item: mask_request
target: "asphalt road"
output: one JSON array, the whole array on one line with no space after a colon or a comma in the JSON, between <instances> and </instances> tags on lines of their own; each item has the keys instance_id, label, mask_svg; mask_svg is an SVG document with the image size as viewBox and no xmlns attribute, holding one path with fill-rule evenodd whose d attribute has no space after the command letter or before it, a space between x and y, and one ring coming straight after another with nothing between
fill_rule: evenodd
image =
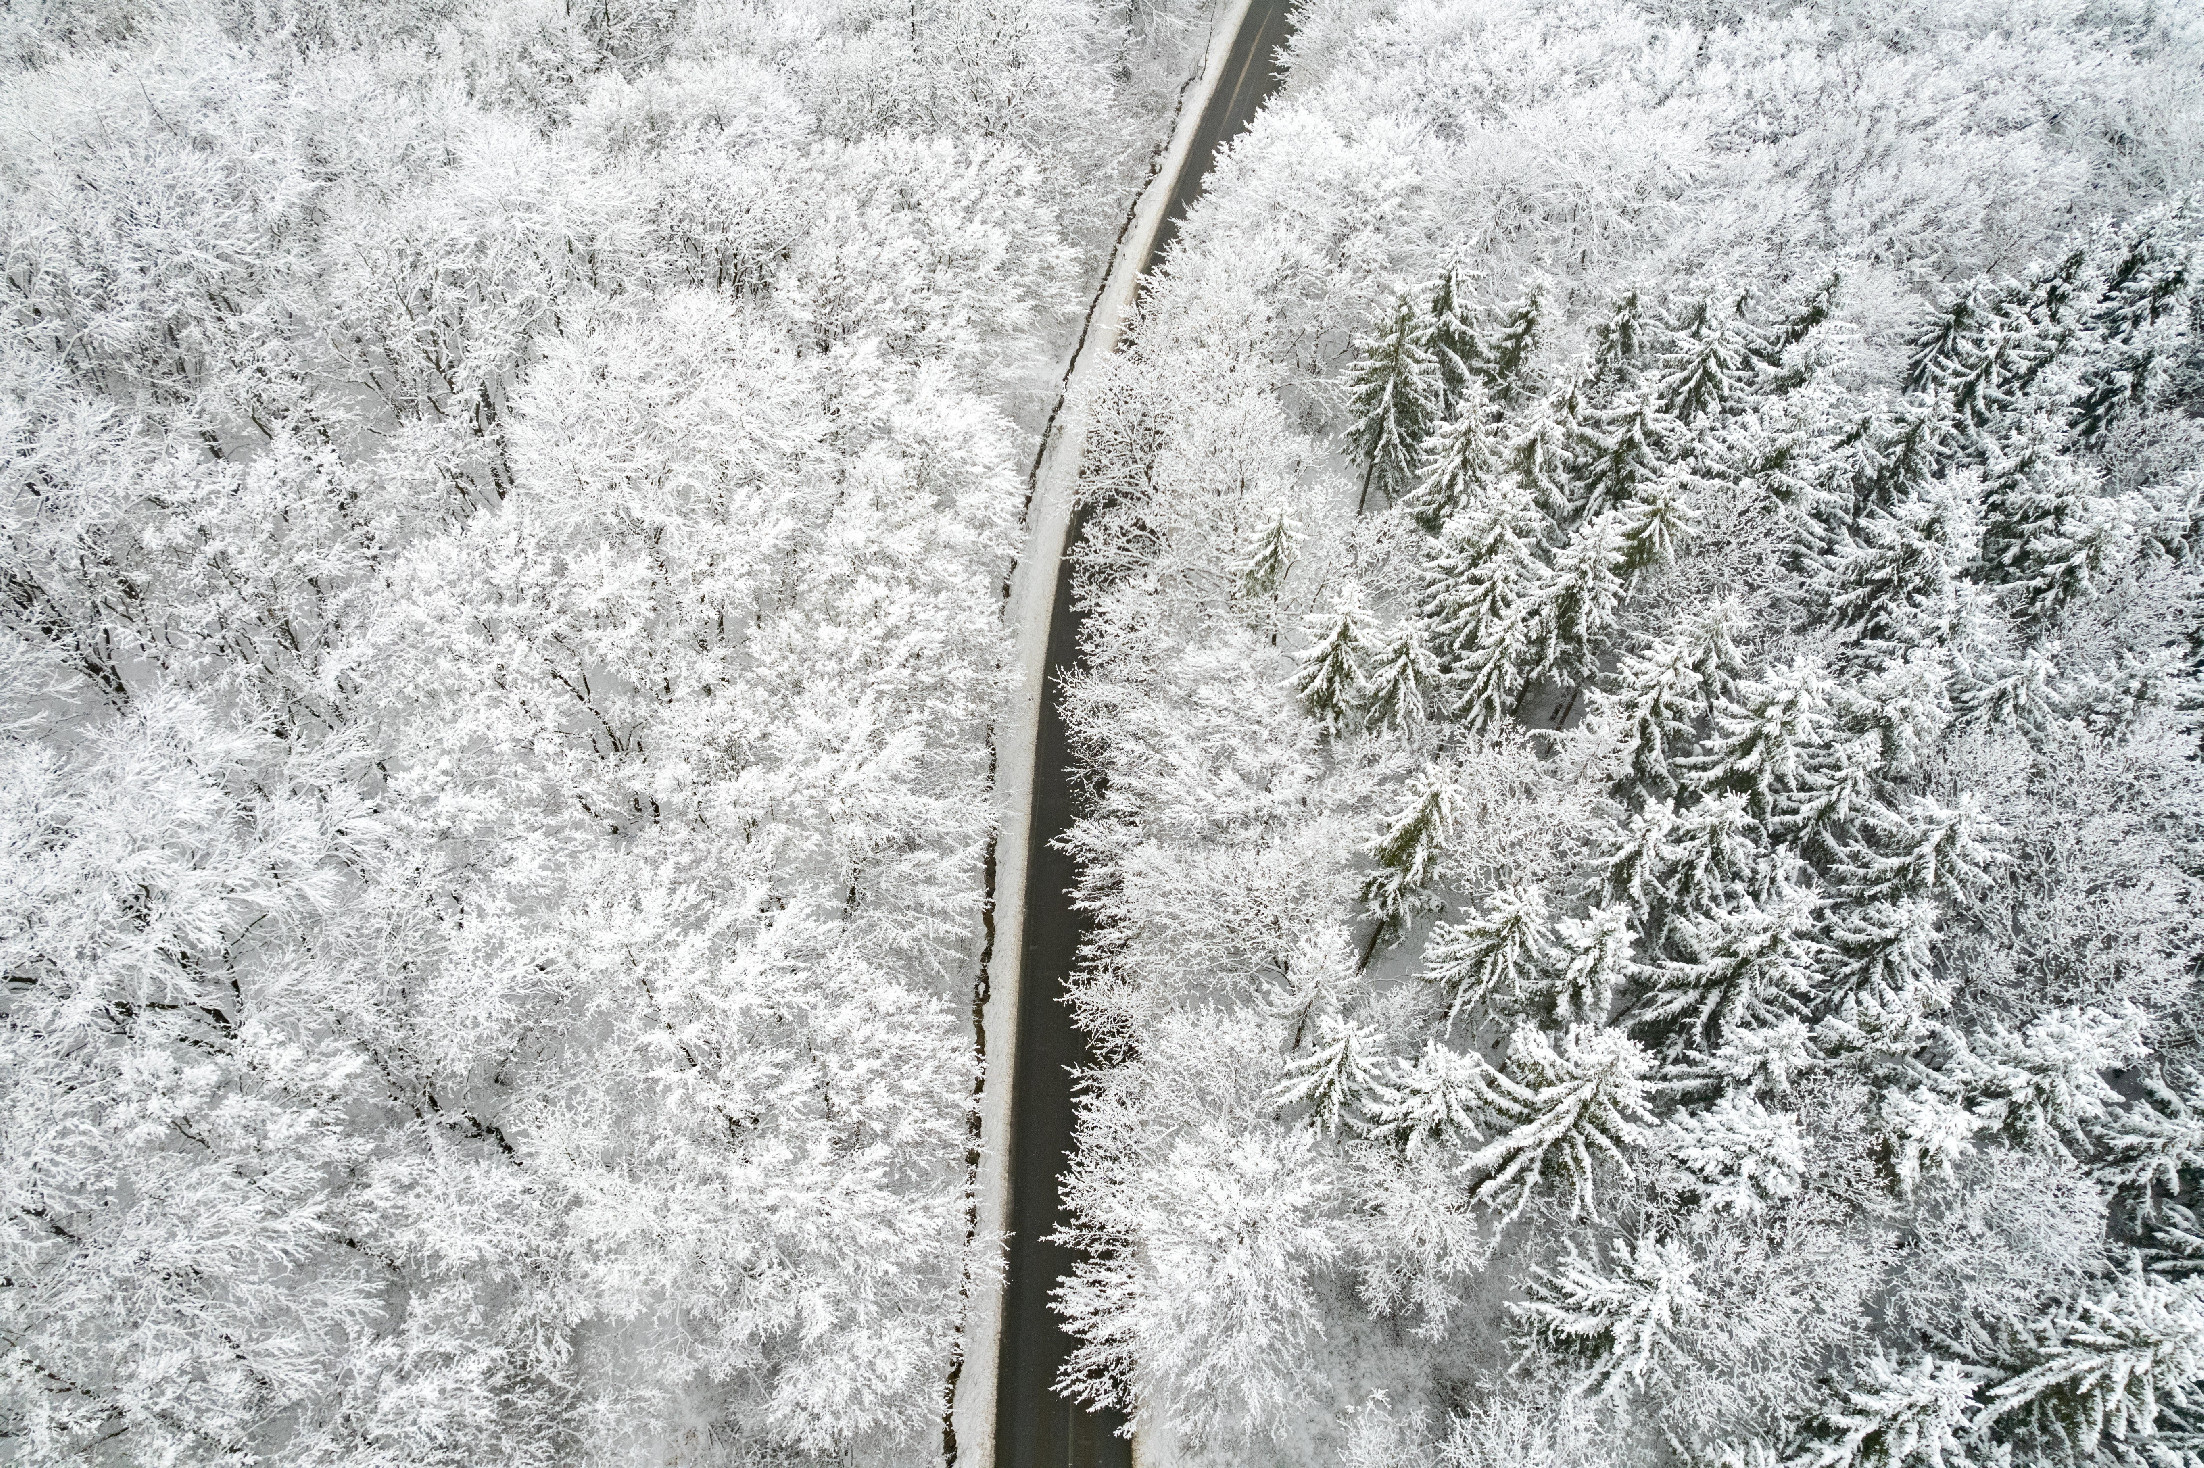
<instances>
[{"instance_id":1,"label":"asphalt road","mask_svg":"<svg viewBox=\"0 0 2204 1468\"><path fill-rule=\"evenodd\" d=\"M1066 553L1059 572L1049 630L1027 869L1016 1072L1011 1082L1013 1116L1008 1263L995 1443L997 1468L1130 1468L1130 1448L1115 1414L1089 1412L1057 1395L1052 1387L1072 1344L1050 1307L1049 1295L1076 1260L1072 1251L1047 1239L1062 1222L1058 1182L1071 1154L1075 1113L1069 1073L1091 1062L1091 1053L1072 1016L1065 990L1088 926L1069 900L1077 879L1074 864L1057 845L1075 814L1073 769L1060 696L1060 679L1076 665L1080 616L1071 599L1071 555ZM1278 83L1277 52L1290 33L1290 0L1254 0L1229 53L1223 80L1205 112L1143 273L1161 261L1188 206L1200 195L1218 149L1245 130ZM1069 544L1076 547L1081 524L1074 518Z\"/></svg>"}]
</instances>

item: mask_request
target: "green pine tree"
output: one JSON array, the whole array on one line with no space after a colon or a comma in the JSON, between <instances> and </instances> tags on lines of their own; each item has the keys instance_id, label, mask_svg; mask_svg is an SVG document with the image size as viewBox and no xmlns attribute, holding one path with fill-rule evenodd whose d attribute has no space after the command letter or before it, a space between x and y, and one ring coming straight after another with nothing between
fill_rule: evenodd
<instances>
[{"instance_id":1,"label":"green pine tree","mask_svg":"<svg viewBox=\"0 0 2204 1468\"><path fill-rule=\"evenodd\" d=\"M1314 641L1302 656L1294 687L1308 710L1328 731L1336 733L1348 725L1358 712L1365 676L1363 657L1368 645L1360 603L1350 599L1335 612L1317 623Z\"/></svg>"},{"instance_id":2,"label":"green pine tree","mask_svg":"<svg viewBox=\"0 0 2204 1468\"><path fill-rule=\"evenodd\" d=\"M1410 297L1402 295L1385 327L1357 342L1360 354L1348 378L1348 395L1353 421L1350 437L1354 451L1367 467L1357 512L1366 507L1373 486L1391 502L1414 485L1423 441L1432 425L1443 391L1439 367L1432 355L1429 324Z\"/></svg>"}]
</instances>

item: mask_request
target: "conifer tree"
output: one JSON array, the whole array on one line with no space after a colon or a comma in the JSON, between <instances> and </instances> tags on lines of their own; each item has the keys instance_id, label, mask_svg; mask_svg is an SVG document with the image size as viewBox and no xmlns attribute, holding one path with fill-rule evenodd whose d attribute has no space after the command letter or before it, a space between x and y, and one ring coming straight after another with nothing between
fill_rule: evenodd
<instances>
[{"instance_id":1,"label":"conifer tree","mask_svg":"<svg viewBox=\"0 0 2204 1468\"><path fill-rule=\"evenodd\" d=\"M1622 903L1594 906L1583 919L1563 919L1556 925L1558 960L1554 965L1550 989L1555 1019L1561 1024L1604 1024L1613 1008L1617 993L1633 973L1635 934L1630 909Z\"/></svg>"},{"instance_id":2,"label":"conifer tree","mask_svg":"<svg viewBox=\"0 0 2204 1468\"><path fill-rule=\"evenodd\" d=\"M1458 674L1479 648L1490 642L1521 599L1535 586L1542 567L1537 558L1537 513L1512 486L1504 486L1487 503L1448 520L1422 573L1421 617L1440 668L1450 675Z\"/></svg>"},{"instance_id":3,"label":"conifer tree","mask_svg":"<svg viewBox=\"0 0 2204 1468\"><path fill-rule=\"evenodd\" d=\"M1621 507L1622 570L1627 576L1672 562L1693 533L1697 519L1689 495L1690 475L1678 469L1672 469L1638 488L1633 498Z\"/></svg>"},{"instance_id":4,"label":"conifer tree","mask_svg":"<svg viewBox=\"0 0 2204 1468\"><path fill-rule=\"evenodd\" d=\"M1510 717L1524 692L1526 664L1533 655L1534 637L1527 606L1518 606L1489 626L1482 639L1462 660L1452 679L1457 691L1455 705L1456 718L1471 734L1487 731Z\"/></svg>"},{"instance_id":5,"label":"conifer tree","mask_svg":"<svg viewBox=\"0 0 2204 1468\"><path fill-rule=\"evenodd\" d=\"M1612 512L1581 526L1569 543L1556 553L1551 569L1540 580L1525 609L1525 629L1529 639L1529 674L1535 677L1557 672L1570 677L1589 676L1600 645L1615 626L1626 588L1621 576L1625 559L1623 513Z\"/></svg>"},{"instance_id":6,"label":"conifer tree","mask_svg":"<svg viewBox=\"0 0 2204 1468\"><path fill-rule=\"evenodd\" d=\"M1544 300L1535 288L1507 310L1481 356L1480 371L1495 400L1502 403L1519 401L1535 393L1537 385L1532 376L1533 359L1540 340Z\"/></svg>"},{"instance_id":7,"label":"conifer tree","mask_svg":"<svg viewBox=\"0 0 2204 1468\"><path fill-rule=\"evenodd\" d=\"M1985 1402L1970 1424L1977 1435L1989 1434L2066 1461L2089 1462L2106 1445L2140 1447L2155 1434L2161 1406L2191 1406L2204 1373L2204 1304L2195 1281L2171 1284L2131 1267L2111 1287L2042 1318L2010 1322L1999 1345L2010 1376L1983 1391Z\"/></svg>"},{"instance_id":8,"label":"conifer tree","mask_svg":"<svg viewBox=\"0 0 2204 1468\"><path fill-rule=\"evenodd\" d=\"M1365 718L1372 729L1402 731L1419 727L1429 714L1440 684L1439 665L1426 643L1421 623L1409 618L1380 653L1371 675Z\"/></svg>"},{"instance_id":9,"label":"conifer tree","mask_svg":"<svg viewBox=\"0 0 2204 1468\"><path fill-rule=\"evenodd\" d=\"M1687 957L1651 965L1645 972L1647 987L1632 1009L1631 1023L1671 1034L1673 1048L1685 1048L1694 1043L1710 1048L1737 1030L1763 1027L1812 1011L1827 951L1817 938L1813 896L1796 888L1779 888L1763 903L1746 896L1727 910L1702 917L1681 917L1672 926L1675 941Z\"/></svg>"},{"instance_id":10,"label":"conifer tree","mask_svg":"<svg viewBox=\"0 0 2204 1468\"><path fill-rule=\"evenodd\" d=\"M2144 1077L2140 1082L2141 1094L2120 1109L2114 1122L2106 1128L2105 1157L2097 1169L2100 1178L2134 1198L2141 1213L2154 1216L2162 1212L2168 1199L2178 1198L2204 1174L2204 1098L2193 1074L2179 1087L2161 1078Z\"/></svg>"},{"instance_id":11,"label":"conifer tree","mask_svg":"<svg viewBox=\"0 0 2204 1468\"><path fill-rule=\"evenodd\" d=\"M1831 319L1842 283L1842 273L1833 272L1767 335L1772 354L1763 357L1773 365L1790 348L1805 340L1811 332Z\"/></svg>"},{"instance_id":12,"label":"conifer tree","mask_svg":"<svg viewBox=\"0 0 2204 1468\"><path fill-rule=\"evenodd\" d=\"M1357 342L1359 356L1348 377L1349 406L1354 419L1350 437L1355 453L1365 462L1366 472L1357 512L1366 507L1371 487L1395 501L1414 485L1422 442L1432 424L1442 389L1439 371L1431 353L1429 324L1410 297L1402 295L1387 325Z\"/></svg>"},{"instance_id":13,"label":"conifer tree","mask_svg":"<svg viewBox=\"0 0 2204 1468\"><path fill-rule=\"evenodd\" d=\"M1832 950L1830 1009L1845 1014L1864 1002L1882 1011L1902 1007L1924 1010L1941 1008L1946 997L1934 985L1934 964L1942 909L1931 900L1912 899L1893 902L1843 903L1834 905L1824 935Z\"/></svg>"},{"instance_id":14,"label":"conifer tree","mask_svg":"<svg viewBox=\"0 0 2204 1468\"><path fill-rule=\"evenodd\" d=\"M1479 1056L1455 1051L1432 1039L1416 1062L1402 1070L1386 1101L1377 1110L1370 1135L1399 1144L1410 1159L1432 1146L1452 1150L1481 1139L1493 1102L1497 1077Z\"/></svg>"},{"instance_id":15,"label":"conifer tree","mask_svg":"<svg viewBox=\"0 0 2204 1468\"><path fill-rule=\"evenodd\" d=\"M1295 1059L1267 1098L1267 1104L1280 1108L1305 1106L1310 1124L1335 1135L1344 1128L1358 1132L1366 1121L1384 1108L1392 1095L1383 1078L1387 1067L1382 1036L1331 1013L1319 1018L1316 1043L1308 1053Z\"/></svg>"},{"instance_id":16,"label":"conifer tree","mask_svg":"<svg viewBox=\"0 0 2204 1468\"><path fill-rule=\"evenodd\" d=\"M1817 764L1827 759L1831 732L1829 707L1833 689L1826 672L1813 661L1802 659L1739 688L1735 697L1721 700L1702 754L1682 761L1694 784L1702 789L1734 791L1745 795L1750 812L1763 823L1774 819L1785 796L1800 789Z\"/></svg>"},{"instance_id":17,"label":"conifer tree","mask_svg":"<svg viewBox=\"0 0 2204 1468\"><path fill-rule=\"evenodd\" d=\"M1692 323L1676 337L1671 349L1660 361L1658 385L1652 401L1661 413L1688 427L1705 415L1718 414L1741 392L1749 367L1748 355L1736 324L1702 305L1693 315Z\"/></svg>"},{"instance_id":18,"label":"conifer tree","mask_svg":"<svg viewBox=\"0 0 2204 1468\"><path fill-rule=\"evenodd\" d=\"M1457 794L1454 786L1442 776L1431 776L1421 784L1410 803L1388 825L1385 833L1370 847L1377 866L1364 880L1360 894L1369 912L1379 921L1370 943L1370 952L1430 900L1426 895L1451 830Z\"/></svg>"},{"instance_id":19,"label":"conifer tree","mask_svg":"<svg viewBox=\"0 0 2204 1468\"><path fill-rule=\"evenodd\" d=\"M2069 1006L2037 1017L2017 1032L1994 1022L1948 1065L1949 1078L1960 1087L1972 1113L2020 1146L2061 1150L2078 1159L2098 1151L2098 1135L2113 1118L2120 1099L2105 1075L2144 1057L2139 1011Z\"/></svg>"},{"instance_id":20,"label":"conifer tree","mask_svg":"<svg viewBox=\"0 0 2204 1468\"><path fill-rule=\"evenodd\" d=\"M1908 393L1925 393L1937 387L1993 316L1994 307L1987 298L1986 283L1978 279L1961 286L1933 313L1913 338L1901 384Z\"/></svg>"},{"instance_id":21,"label":"conifer tree","mask_svg":"<svg viewBox=\"0 0 2204 1468\"><path fill-rule=\"evenodd\" d=\"M1425 962L1424 975L1448 996L1446 1024L1449 1030L1463 1012L1483 1009L1502 996L1519 1002L1542 965L1548 946L1549 930L1545 900L1534 887L1497 890L1486 899L1485 911L1459 923L1444 925L1433 937Z\"/></svg>"},{"instance_id":22,"label":"conifer tree","mask_svg":"<svg viewBox=\"0 0 2204 1468\"><path fill-rule=\"evenodd\" d=\"M1649 348L1646 312L1638 290L1630 290L1617 300L1606 317L1593 328L1590 358L1590 381L1604 385L1620 384L1635 376Z\"/></svg>"},{"instance_id":23,"label":"conifer tree","mask_svg":"<svg viewBox=\"0 0 2204 1468\"><path fill-rule=\"evenodd\" d=\"M1819 865L1843 864L1857 841L1862 824L1874 818L1880 807L1882 764L1874 738L1862 736L1832 746L1807 749L1795 782L1775 795L1768 824L1772 835Z\"/></svg>"},{"instance_id":24,"label":"conifer tree","mask_svg":"<svg viewBox=\"0 0 2204 1468\"><path fill-rule=\"evenodd\" d=\"M1495 1087L1494 1112L1508 1128L1466 1162L1468 1171L1484 1174L1471 1197L1510 1219L1520 1214L1546 1182L1566 1186L1574 1214L1582 1217L1596 1207L1595 1176L1599 1158L1608 1158L1628 1173L1628 1155L1641 1145L1653 1117L1646 1098L1646 1074L1652 1061L1640 1047L1617 1031L1574 1025L1556 1041L1531 1028L1517 1029Z\"/></svg>"},{"instance_id":25,"label":"conifer tree","mask_svg":"<svg viewBox=\"0 0 2204 1468\"><path fill-rule=\"evenodd\" d=\"M1962 1468L1973 1460L1964 1443L1979 1377L1957 1363L1930 1355L1901 1363L1890 1360L1879 1347L1862 1361L1854 1379L1820 1410L1784 1464L1784 1468Z\"/></svg>"},{"instance_id":26,"label":"conifer tree","mask_svg":"<svg viewBox=\"0 0 2204 1468\"><path fill-rule=\"evenodd\" d=\"M1874 424L1854 444L1853 516L1876 510L1886 511L1927 494L1957 460L1959 450L1940 406L1924 400L1915 402L1889 424Z\"/></svg>"},{"instance_id":27,"label":"conifer tree","mask_svg":"<svg viewBox=\"0 0 2204 1468\"><path fill-rule=\"evenodd\" d=\"M1819 588L1833 623L1857 629L1863 641L1905 648L1949 644L1965 637L1967 600L1961 583L1976 549L1972 507L1957 493L1933 493L1863 515L1856 530L1832 556L1823 573Z\"/></svg>"},{"instance_id":28,"label":"conifer tree","mask_svg":"<svg viewBox=\"0 0 2204 1468\"><path fill-rule=\"evenodd\" d=\"M1579 462L1597 448L1587 425L1587 409L1577 383L1569 381L1524 412L1522 424L1508 444L1506 470L1537 509L1557 527L1575 524L1579 508L1575 476Z\"/></svg>"},{"instance_id":29,"label":"conifer tree","mask_svg":"<svg viewBox=\"0 0 2204 1468\"><path fill-rule=\"evenodd\" d=\"M1708 915L1735 904L1763 884L1765 860L1765 832L1752 815L1745 795L1734 792L1717 792L1697 800L1677 814L1665 832L1660 852L1664 864L1659 874L1660 891L1669 909L1691 915Z\"/></svg>"},{"instance_id":30,"label":"conifer tree","mask_svg":"<svg viewBox=\"0 0 2204 1468\"><path fill-rule=\"evenodd\" d=\"M1438 375L1439 391L1434 405L1436 413L1455 418L1461 417L1465 391L1475 384L1481 394L1484 354L1476 332L1476 309L1470 293L1472 278L1462 265L1452 264L1443 271L1435 284L1429 309L1430 349Z\"/></svg>"},{"instance_id":31,"label":"conifer tree","mask_svg":"<svg viewBox=\"0 0 2204 1468\"><path fill-rule=\"evenodd\" d=\"M2007 833L1984 813L1978 797L1963 791L1950 806L1929 795L1915 795L1900 809L1879 813L1870 829L1871 848L1841 874L1856 901L1891 901L1944 898L1962 910L1971 906L1997 869L2011 860L2002 848Z\"/></svg>"},{"instance_id":32,"label":"conifer tree","mask_svg":"<svg viewBox=\"0 0 2204 1468\"><path fill-rule=\"evenodd\" d=\"M1685 639L1672 636L1640 654L1625 654L1617 671L1618 689L1601 700L1613 726L1613 735L1627 763L1626 782L1637 799L1673 796L1679 786L1675 760L1693 744L1695 722L1703 707L1703 678L1693 666L1693 649Z\"/></svg>"},{"instance_id":33,"label":"conifer tree","mask_svg":"<svg viewBox=\"0 0 2204 1468\"><path fill-rule=\"evenodd\" d=\"M1570 502L1578 519L1589 519L1634 499L1642 485L1648 484L1662 473L1681 427L1661 409L1657 396L1648 392L1629 392L1598 413L1586 433L1589 451L1579 460L1571 483Z\"/></svg>"},{"instance_id":34,"label":"conifer tree","mask_svg":"<svg viewBox=\"0 0 2204 1468\"><path fill-rule=\"evenodd\" d=\"M1661 898L1661 879L1673 860L1669 841L1677 825L1676 811L1668 802L1648 802L1644 808L1630 814L1624 825L1616 830L1596 859L1600 892L1611 902L1623 903L1642 917L1650 915Z\"/></svg>"},{"instance_id":35,"label":"conifer tree","mask_svg":"<svg viewBox=\"0 0 2204 1468\"><path fill-rule=\"evenodd\" d=\"M1305 536L1287 508L1280 506L1243 558L1238 578L1241 594L1252 601L1274 596L1282 586L1294 562L1298 546Z\"/></svg>"},{"instance_id":36,"label":"conifer tree","mask_svg":"<svg viewBox=\"0 0 2204 1468\"><path fill-rule=\"evenodd\" d=\"M1316 620L1314 640L1302 657L1294 688L1313 717L1330 732L1339 732L1356 716L1365 679L1363 658L1368 645L1360 602L1351 596L1331 616Z\"/></svg>"},{"instance_id":37,"label":"conifer tree","mask_svg":"<svg viewBox=\"0 0 2204 1468\"><path fill-rule=\"evenodd\" d=\"M1493 493L1506 467L1496 425L1489 410L1481 383L1473 379L1466 383L1455 398L1453 416L1435 426L1423 444L1418 481L1401 502L1403 508L1426 533L1437 532L1452 516L1470 511Z\"/></svg>"},{"instance_id":38,"label":"conifer tree","mask_svg":"<svg viewBox=\"0 0 2204 1468\"><path fill-rule=\"evenodd\" d=\"M1752 1217L1799 1193L1806 1167L1805 1141L1796 1117L1785 1111L1769 1109L1747 1091L1727 1091L1706 1111L1680 1114L1669 1123L1666 1150L1690 1181L1690 1187L1706 1210Z\"/></svg>"},{"instance_id":39,"label":"conifer tree","mask_svg":"<svg viewBox=\"0 0 2204 1468\"><path fill-rule=\"evenodd\" d=\"M1508 1312L1536 1341L1572 1363L1581 1371L1570 1390L1595 1397L1645 1389L1664 1364L1682 1362L1686 1355L1676 1338L1705 1301L1695 1278L1696 1264L1685 1247L1648 1235L1615 1244L1609 1268L1597 1246L1580 1252L1574 1239L1566 1239L1560 1261L1533 1274L1528 1300L1507 1305Z\"/></svg>"}]
</instances>

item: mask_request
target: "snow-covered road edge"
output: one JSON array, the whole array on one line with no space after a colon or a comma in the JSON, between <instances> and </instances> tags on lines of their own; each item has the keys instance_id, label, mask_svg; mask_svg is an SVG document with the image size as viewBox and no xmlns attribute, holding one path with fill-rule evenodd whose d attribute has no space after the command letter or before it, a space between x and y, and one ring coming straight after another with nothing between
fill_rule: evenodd
<instances>
[{"instance_id":1,"label":"snow-covered road edge","mask_svg":"<svg viewBox=\"0 0 2204 1468\"><path fill-rule=\"evenodd\" d=\"M992 947L982 1019L987 1070L982 1090L977 1229L989 1258L973 1261L973 1290L965 1316L959 1373L951 1412L959 1468L992 1468L1005 1280L1003 1266L1009 1218L1013 1087L1035 763L1055 590L1074 509L1079 468L1092 419L1092 385L1130 322L1141 275L1233 43L1252 0L1226 0L1218 11L1200 73L1181 95L1173 131L1138 199L1090 313L1037 459L1025 515L1025 541L1008 586L1004 615L1014 631L1017 680L995 736L997 824Z\"/></svg>"}]
</instances>

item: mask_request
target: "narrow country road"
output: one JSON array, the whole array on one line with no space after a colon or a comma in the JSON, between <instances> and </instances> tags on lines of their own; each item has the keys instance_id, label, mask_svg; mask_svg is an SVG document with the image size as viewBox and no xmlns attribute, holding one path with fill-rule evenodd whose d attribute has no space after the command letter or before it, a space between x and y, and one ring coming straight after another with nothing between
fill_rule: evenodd
<instances>
[{"instance_id":1,"label":"narrow country road","mask_svg":"<svg viewBox=\"0 0 2204 1468\"><path fill-rule=\"evenodd\" d=\"M1077 663L1079 616L1071 595L1071 552L1080 531L1074 514L1056 570L1048 620L1026 852L1010 1126L1007 1279L1002 1309L994 1462L997 1468L1114 1468L1131 1462L1131 1444L1115 1434L1115 1415L1088 1413L1051 1389L1072 1344L1050 1307L1050 1293L1075 1261L1071 1250L1048 1240L1062 1220L1058 1182L1071 1152L1075 1114L1069 1073L1091 1060L1064 993L1087 927L1069 900L1077 878L1071 859L1056 844L1074 819L1072 764L1060 696L1060 681ZM1277 84L1278 49L1290 32L1290 0L1253 0L1238 27L1139 265L1143 276L1163 259L1186 209L1200 193L1219 148L1244 131Z\"/></svg>"}]
</instances>

